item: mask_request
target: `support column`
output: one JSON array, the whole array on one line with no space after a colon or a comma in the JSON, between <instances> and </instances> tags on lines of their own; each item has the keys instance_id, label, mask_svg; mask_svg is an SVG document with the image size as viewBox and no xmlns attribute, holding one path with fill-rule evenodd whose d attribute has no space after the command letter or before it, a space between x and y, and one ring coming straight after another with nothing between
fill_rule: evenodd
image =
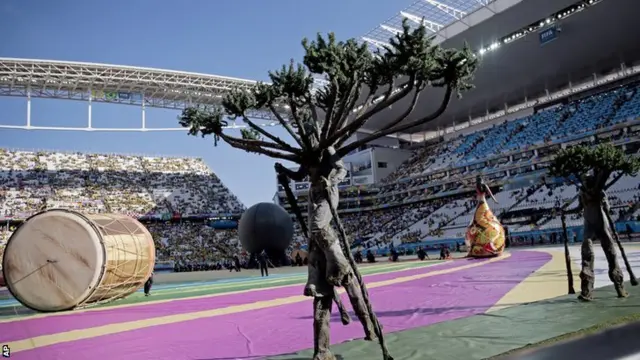
<instances>
[{"instance_id":1,"label":"support column","mask_svg":"<svg viewBox=\"0 0 640 360\"><path fill-rule=\"evenodd\" d=\"M142 99L141 118L141 127L144 132L146 129L146 109L144 95L143 95Z\"/></svg>"},{"instance_id":2,"label":"support column","mask_svg":"<svg viewBox=\"0 0 640 360\"><path fill-rule=\"evenodd\" d=\"M87 125L88 129L92 129L92 105L93 93L90 91L89 99L88 100Z\"/></svg>"},{"instance_id":3,"label":"support column","mask_svg":"<svg viewBox=\"0 0 640 360\"><path fill-rule=\"evenodd\" d=\"M27 92L27 115L26 124L27 128L30 128L31 126L31 89L32 88L28 87Z\"/></svg>"}]
</instances>

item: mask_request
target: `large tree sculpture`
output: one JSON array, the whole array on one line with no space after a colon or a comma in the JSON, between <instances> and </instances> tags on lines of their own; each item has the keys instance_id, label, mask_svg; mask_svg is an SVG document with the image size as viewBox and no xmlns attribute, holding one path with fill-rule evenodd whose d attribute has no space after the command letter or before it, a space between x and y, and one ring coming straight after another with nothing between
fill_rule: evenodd
<instances>
[{"instance_id":1,"label":"large tree sculpture","mask_svg":"<svg viewBox=\"0 0 640 360\"><path fill-rule=\"evenodd\" d=\"M577 183L579 190L579 206L583 212L584 222L584 231L581 252L581 292L578 299L588 301L592 300L595 277L594 278L594 262L593 241L600 241L608 263L609 277L613 283L619 297L627 297L623 284L623 274L617 263L614 239L618 246L631 279L632 286L638 284L627 258L623 247L619 240L611 215L606 193L607 188L621 177L627 175L635 175L640 168L640 160L626 155L623 151L609 144L603 144L596 147L582 146L576 146L560 151L554 159L551 165L550 171L552 175L561 177ZM609 184L606 183L614 173L617 173ZM565 256L569 256L567 251Z\"/></svg>"},{"instance_id":2,"label":"large tree sculpture","mask_svg":"<svg viewBox=\"0 0 640 360\"><path fill-rule=\"evenodd\" d=\"M214 135L214 141L223 140L232 147L299 164L299 170L294 172L277 162L275 168L281 184L286 185L289 179L301 180L308 176L310 182L308 215L309 267L308 280L303 293L314 298L314 359L331 359L329 326L332 301L337 302L335 287L344 286L355 312L363 326L366 339L378 338L385 359L392 359L385 346L380 324L371 307L367 291L350 252L345 233L337 216L338 186L347 173L341 159L347 154L376 139L408 130L438 118L446 109L453 94L470 89L470 82L478 61L467 47L461 50L444 49L434 44L423 26L411 30L406 21L401 32L391 39L387 48L374 54L366 46L353 39L338 42L332 33L325 37L318 35L316 41L302 40L305 53L302 65L291 64L269 74L271 84L258 83L252 91L233 90L222 102L223 108L207 111L197 107L185 109L179 119L182 126L190 128L189 135ZM362 139L344 144L373 117L407 97L411 102L403 113L387 121L387 125ZM428 86L444 88L444 96L437 110L430 114L408 121L422 92ZM249 110L269 110L292 139L293 144L271 134L248 117ZM241 130L241 138L225 134L225 116L242 119L249 128ZM327 85L313 90L313 74L325 77ZM294 210L298 209L295 200L289 195L288 200ZM297 211L303 229L308 228ZM338 238L332 225L338 229Z\"/></svg>"}]
</instances>

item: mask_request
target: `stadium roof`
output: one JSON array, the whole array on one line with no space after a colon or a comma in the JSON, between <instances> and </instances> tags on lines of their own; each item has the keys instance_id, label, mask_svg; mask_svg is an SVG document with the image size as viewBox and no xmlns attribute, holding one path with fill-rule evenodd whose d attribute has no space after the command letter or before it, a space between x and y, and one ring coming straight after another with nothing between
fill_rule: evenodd
<instances>
[{"instance_id":1,"label":"stadium roof","mask_svg":"<svg viewBox=\"0 0 640 360\"><path fill-rule=\"evenodd\" d=\"M388 39L402 29L402 22L406 18L414 25L423 23L429 32L435 36L435 42L439 43L461 32L522 1L521 0L418 0L367 33L361 39L369 44L372 51L387 43Z\"/></svg>"},{"instance_id":2,"label":"stadium roof","mask_svg":"<svg viewBox=\"0 0 640 360\"><path fill-rule=\"evenodd\" d=\"M256 81L207 74L129 66L65 61L6 58L0 58L0 96L16 96L81 100L87 100L91 97L92 101L137 105L142 105L161 108L181 109L192 104L219 105L225 93L235 87L247 89L252 88ZM253 117L269 120L273 118L266 112L256 112Z\"/></svg>"},{"instance_id":3,"label":"stadium roof","mask_svg":"<svg viewBox=\"0 0 640 360\"><path fill-rule=\"evenodd\" d=\"M465 93L463 98L453 100L444 115L414 132L446 127L454 122L458 124L505 108L505 104L514 105L539 97L547 90L552 92L616 68L623 62L630 66L640 59L640 48L637 44L637 16L640 12L640 0L597 0L597 5L553 22L558 27L557 40L541 47L537 29L504 46L497 46L501 39L576 3L576 0L419 0L362 37L370 42L387 40L404 17L427 22L439 42L445 47L461 47L465 41L474 49L486 49L493 43L496 49L481 56L482 61L474 82L476 89ZM148 106L164 108L181 109L192 104L217 105L228 90L237 86L246 88L253 85L255 81L203 74L128 66L45 60L0 58L0 96L23 96L83 100ZM443 93L438 89L427 89L421 97L412 119L436 108ZM362 132L369 132L381 127L408 104L406 100L379 114L368 122ZM275 120L269 112L259 111L250 116L270 121Z\"/></svg>"},{"instance_id":4,"label":"stadium roof","mask_svg":"<svg viewBox=\"0 0 640 360\"><path fill-rule=\"evenodd\" d=\"M477 117L504 109L506 105L516 105L523 102L525 98L534 99L542 96L548 91L553 92L569 86L620 68L622 62L629 66L640 61L640 46L638 46L637 23L640 12L640 0L600 0L595 4L562 19L554 18L552 22L558 31L556 40L541 46L538 29L508 44L502 44L502 38L547 18L551 15L576 3L576 0L524 0L459 33L442 41L443 47L460 47L466 42L474 49L486 49L493 43L496 51L490 51L481 56L481 64L473 82L476 88L464 94L462 99L454 99L444 114L438 119L414 131L431 130L465 122ZM439 106L443 90L427 88L422 95L413 115L406 120L410 121L434 110ZM381 127L408 106L409 98L381 113L366 124L366 129L371 130ZM488 11L489 6L478 6L476 11ZM402 20L395 16L390 22ZM459 1L471 5L471 0ZM424 12L417 16L424 15L426 20L428 14ZM366 37L377 36L371 32ZM549 27L544 23L543 30Z\"/></svg>"}]
</instances>

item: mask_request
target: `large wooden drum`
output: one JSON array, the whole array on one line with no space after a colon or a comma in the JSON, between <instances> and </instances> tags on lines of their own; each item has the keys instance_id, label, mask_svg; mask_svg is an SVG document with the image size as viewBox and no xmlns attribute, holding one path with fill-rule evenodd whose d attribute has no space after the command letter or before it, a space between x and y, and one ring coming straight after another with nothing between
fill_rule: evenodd
<instances>
[{"instance_id":1,"label":"large wooden drum","mask_svg":"<svg viewBox=\"0 0 640 360\"><path fill-rule=\"evenodd\" d=\"M34 310L44 312L62 311L113 300L130 295L142 287L153 271L155 260L155 247L151 234L140 222L127 216L115 214L83 214L69 210L55 209L39 213L26 220L13 234L7 243L3 259L3 274L8 289L17 300L25 306Z\"/></svg>"}]
</instances>

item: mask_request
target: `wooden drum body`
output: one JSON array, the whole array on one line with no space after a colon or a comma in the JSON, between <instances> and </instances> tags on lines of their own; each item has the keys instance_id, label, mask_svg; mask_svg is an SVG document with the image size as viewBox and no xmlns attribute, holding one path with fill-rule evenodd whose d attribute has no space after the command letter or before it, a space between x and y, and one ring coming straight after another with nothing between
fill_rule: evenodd
<instances>
[{"instance_id":1,"label":"wooden drum body","mask_svg":"<svg viewBox=\"0 0 640 360\"><path fill-rule=\"evenodd\" d=\"M16 299L25 306L37 311L46 312L62 311L126 297L141 288L152 273L155 261L155 246L151 235L145 227L135 219L120 214L83 214L69 210L55 209L39 213L26 220L13 234L7 243L3 260L3 274L9 290Z\"/></svg>"}]
</instances>

